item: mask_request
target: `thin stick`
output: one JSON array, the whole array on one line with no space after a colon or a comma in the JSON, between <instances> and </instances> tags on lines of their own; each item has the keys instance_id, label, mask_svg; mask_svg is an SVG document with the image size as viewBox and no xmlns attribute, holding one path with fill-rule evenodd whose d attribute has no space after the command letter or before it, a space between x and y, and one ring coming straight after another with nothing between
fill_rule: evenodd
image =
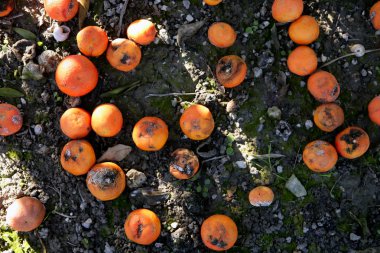
<instances>
[{"instance_id":1,"label":"thin stick","mask_svg":"<svg viewBox=\"0 0 380 253\"><path fill-rule=\"evenodd\" d=\"M206 160L205 160L201 163L204 163L215 160L221 159L227 157L227 155L222 155L224 156L221 156L210 158Z\"/></svg>"},{"instance_id":2,"label":"thin stick","mask_svg":"<svg viewBox=\"0 0 380 253\"><path fill-rule=\"evenodd\" d=\"M72 219L70 218L75 218L78 216L69 216L62 213L58 212L54 210L53 209L53 213L61 216L67 218Z\"/></svg>"},{"instance_id":3,"label":"thin stick","mask_svg":"<svg viewBox=\"0 0 380 253\"><path fill-rule=\"evenodd\" d=\"M124 16L126 11L129 0L125 0L124 3L123 8L120 14L119 22L119 26L118 35L120 37L122 27L123 19Z\"/></svg>"},{"instance_id":4,"label":"thin stick","mask_svg":"<svg viewBox=\"0 0 380 253\"><path fill-rule=\"evenodd\" d=\"M174 96L189 96L196 95L196 93L167 93L165 94L147 94L149 95L145 96L145 99L151 97L159 97Z\"/></svg>"},{"instance_id":5,"label":"thin stick","mask_svg":"<svg viewBox=\"0 0 380 253\"><path fill-rule=\"evenodd\" d=\"M355 53L351 53L344 55L337 58L326 63L319 68L323 68L329 65L330 65L335 62L347 57L354 56L357 54ZM378 49L365 50L364 54L370 53L373 52L380 51L380 48Z\"/></svg>"}]
</instances>

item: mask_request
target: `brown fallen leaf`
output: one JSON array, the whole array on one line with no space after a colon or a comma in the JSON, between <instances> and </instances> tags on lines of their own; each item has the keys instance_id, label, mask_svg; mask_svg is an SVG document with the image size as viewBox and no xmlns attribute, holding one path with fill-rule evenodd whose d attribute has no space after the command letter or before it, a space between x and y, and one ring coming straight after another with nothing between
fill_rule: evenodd
<instances>
[{"instance_id":1,"label":"brown fallen leaf","mask_svg":"<svg viewBox=\"0 0 380 253\"><path fill-rule=\"evenodd\" d=\"M118 144L114 146L107 149L105 153L97 160L97 162L110 161L120 161L124 159L132 150L133 149L129 146L121 144Z\"/></svg>"},{"instance_id":2,"label":"brown fallen leaf","mask_svg":"<svg viewBox=\"0 0 380 253\"><path fill-rule=\"evenodd\" d=\"M186 40L195 35L201 27L205 24L205 20L201 20L203 21L200 21L188 24L183 25L179 27L177 37L177 42L180 48L181 47L184 42Z\"/></svg>"},{"instance_id":3,"label":"brown fallen leaf","mask_svg":"<svg viewBox=\"0 0 380 253\"><path fill-rule=\"evenodd\" d=\"M79 14L78 21L79 29L81 29L84 21L87 15L89 9L90 1L91 0L78 0L79 6Z\"/></svg>"}]
</instances>

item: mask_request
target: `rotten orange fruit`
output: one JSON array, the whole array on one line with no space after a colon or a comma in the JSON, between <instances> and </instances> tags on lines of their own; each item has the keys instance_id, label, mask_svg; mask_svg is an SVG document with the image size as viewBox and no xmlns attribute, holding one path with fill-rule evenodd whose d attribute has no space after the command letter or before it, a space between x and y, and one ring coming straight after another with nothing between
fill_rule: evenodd
<instances>
[{"instance_id":1,"label":"rotten orange fruit","mask_svg":"<svg viewBox=\"0 0 380 253\"><path fill-rule=\"evenodd\" d=\"M69 142L63 147L60 158L61 165L63 169L72 174L76 176L83 175L87 173L96 162L96 157L95 152L92 146L88 141L84 140L74 140Z\"/></svg>"},{"instance_id":2,"label":"rotten orange fruit","mask_svg":"<svg viewBox=\"0 0 380 253\"><path fill-rule=\"evenodd\" d=\"M212 115L209 109L203 105L197 104L193 104L184 111L180 119L180 126L184 134L189 138L193 140L202 140L208 138L211 134L214 128L214 120Z\"/></svg>"},{"instance_id":3,"label":"rotten orange fruit","mask_svg":"<svg viewBox=\"0 0 380 253\"><path fill-rule=\"evenodd\" d=\"M380 125L380 96L376 96L376 97L372 99L368 105L368 114L371 121L378 125Z\"/></svg>"},{"instance_id":4,"label":"rotten orange fruit","mask_svg":"<svg viewBox=\"0 0 380 253\"><path fill-rule=\"evenodd\" d=\"M303 15L292 23L289 28L288 34L292 41L296 43L296 44L305 45L311 44L313 42L318 39L319 35L319 26L317 22L314 17L306 15Z\"/></svg>"},{"instance_id":5,"label":"rotten orange fruit","mask_svg":"<svg viewBox=\"0 0 380 253\"><path fill-rule=\"evenodd\" d=\"M271 188L270 188L266 186L258 186L251 190L249 194L249 201L251 205L258 207L265 206L270 206L274 199L274 194Z\"/></svg>"},{"instance_id":6,"label":"rotten orange fruit","mask_svg":"<svg viewBox=\"0 0 380 253\"><path fill-rule=\"evenodd\" d=\"M82 53L87 56L93 57L97 57L101 55L106 51L108 44L108 37L106 32L101 28L97 26L88 26L79 31L76 37L78 47L81 53Z\"/></svg>"},{"instance_id":7,"label":"rotten orange fruit","mask_svg":"<svg viewBox=\"0 0 380 253\"><path fill-rule=\"evenodd\" d=\"M307 46L299 46L293 50L288 57L287 62L288 67L290 72L300 76L306 76L311 74L317 69L318 61L316 54L313 49Z\"/></svg>"},{"instance_id":8,"label":"rotten orange fruit","mask_svg":"<svg viewBox=\"0 0 380 253\"><path fill-rule=\"evenodd\" d=\"M380 28L380 1L378 1L372 6L369 13L370 13L370 17L373 27L377 30L379 30Z\"/></svg>"},{"instance_id":9,"label":"rotten orange fruit","mask_svg":"<svg viewBox=\"0 0 380 253\"><path fill-rule=\"evenodd\" d=\"M91 118L91 124L92 128L96 134L102 137L113 137L117 135L121 131L123 124L123 117L121 111L115 105L108 103L102 104L96 107L93 112Z\"/></svg>"},{"instance_id":10,"label":"rotten orange fruit","mask_svg":"<svg viewBox=\"0 0 380 253\"><path fill-rule=\"evenodd\" d=\"M208 38L211 44L212 44L217 47L221 48L225 48L229 47L233 45L236 39L237 35L235 31L232 27L232 26L224 22L215 22L209 27L208 32Z\"/></svg>"},{"instance_id":11,"label":"rotten orange fruit","mask_svg":"<svg viewBox=\"0 0 380 253\"><path fill-rule=\"evenodd\" d=\"M131 40L119 38L111 41L107 50L106 57L111 66L119 70L126 72L130 71L136 68L139 64L141 60L141 49L136 43Z\"/></svg>"},{"instance_id":12,"label":"rotten orange fruit","mask_svg":"<svg viewBox=\"0 0 380 253\"><path fill-rule=\"evenodd\" d=\"M213 6L217 5L223 1L221 0L204 0L204 3L208 5Z\"/></svg>"},{"instance_id":13,"label":"rotten orange fruit","mask_svg":"<svg viewBox=\"0 0 380 253\"><path fill-rule=\"evenodd\" d=\"M22 128L23 120L23 119L20 112L17 107L7 103L0 103L0 136L8 136L16 133Z\"/></svg>"},{"instance_id":14,"label":"rotten orange fruit","mask_svg":"<svg viewBox=\"0 0 380 253\"><path fill-rule=\"evenodd\" d=\"M318 101L324 103L332 102L336 100L338 97L340 93L340 86L337 80L334 75L326 71L318 71L309 77L307 83L307 88L313 97Z\"/></svg>"},{"instance_id":15,"label":"rotten orange fruit","mask_svg":"<svg viewBox=\"0 0 380 253\"><path fill-rule=\"evenodd\" d=\"M281 23L291 22L295 20L301 16L303 11L304 5L302 0L275 0L272 5L272 15L275 20Z\"/></svg>"},{"instance_id":16,"label":"rotten orange fruit","mask_svg":"<svg viewBox=\"0 0 380 253\"><path fill-rule=\"evenodd\" d=\"M333 145L325 141L321 140L317 140L307 144L303 152L303 160L307 167L311 170L315 172L320 172L318 173L326 172L334 168L336 163L338 159L338 155L336 150Z\"/></svg>"},{"instance_id":17,"label":"rotten orange fruit","mask_svg":"<svg viewBox=\"0 0 380 253\"><path fill-rule=\"evenodd\" d=\"M67 136L72 139L79 139L83 138L87 136L91 130L91 117L90 113L85 110L81 108L70 108L64 112L60 119L60 126L63 133Z\"/></svg>"},{"instance_id":18,"label":"rotten orange fruit","mask_svg":"<svg viewBox=\"0 0 380 253\"><path fill-rule=\"evenodd\" d=\"M10 14L14 8L15 6L15 1L13 0L2 0L0 3L0 17L4 17Z\"/></svg>"},{"instance_id":19,"label":"rotten orange fruit","mask_svg":"<svg viewBox=\"0 0 380 253\"><path fill-rule=\"evenodd\" d=\"M44 7L46 14L52 18L52 19L63 22L68 21L74 17L77 13L78 11L79 5L77 0L44 0Z\"/></svg>"},{"instance_id":20,"label":"rotten orange fruit","mask_svg":"<svg viewBox=\"0 0 380 253\"><path fill-rule=\"evenodd\" d=\"M157 33L157 31L154 24L150 21L146 19L140 19L134 21L128 26L127 31L127 35L129 39L141 45L147 45L154 41Z\"/></svg>"},{"instance_id":21,"label":"rotten orange fruit","mask_svg":"<svg viewBox=\"0 0 380 253\"><path fill-rule=\"evenodd\" d=\"M137 122L134 127L132 133L132 138L137 147L142 150L147 151L157 151L163 148L168 138L169 134L168 127L166 123L161 119L157 117L144 117Z\"/></svg>"},{"instance_id":22,"label":"rotten orange fruit","mask_svg":"<svg viewBox=\"0 0 380 253\"><path fill-rule=\"evenodd\" d=\"M194 153L194 152L188 149L182 148L178 148L180 149L177 149L171 154L172 160L170 164L170 172L175 178L180 179L188 179L194 176L197 172L199 168L199 162L198 158Z\"/></svg>"},{"instance_id":23,"label":"rotten orange fruit","mask_svg":"<svg viewBox=\"0 0 380 253\"><path fill-rule=\"evenodd\" d=\"M333 131L344 123L344 113L341 107L338 105L334 103L329 103L325 104L322 104L318 106L314 112L313 118L315 123L317 127L323 131L327 132L331 132Z\"/></svg>"},{"instance_id":24,"label":"rotten orange fruit","mask_svg":"<svg viewBox=\"0 0 380 253\"><path fill-rule=\"evenodd\" d=\"M346 158L350 159L354 159L359 157L366 153L370 145L370 140L368 135L361 127L352 126L345 129L336 136L335 141L335 146L340 155Z\"/></svg>"},{"instance_id":25,"label":"rotten orange fruit","mask_svg":"<svg viewBox=\"0 0 380 253\"><path fill-rule=\"evenodd\" d=\"M229 55L221 58L218 62L216 69L216 77L220 84L227 88L232 88L237 86L241 84L244 80L246 76L247 70L247 66L243 59L238 56L234 55Z\"/></svg>"}]
</instances>

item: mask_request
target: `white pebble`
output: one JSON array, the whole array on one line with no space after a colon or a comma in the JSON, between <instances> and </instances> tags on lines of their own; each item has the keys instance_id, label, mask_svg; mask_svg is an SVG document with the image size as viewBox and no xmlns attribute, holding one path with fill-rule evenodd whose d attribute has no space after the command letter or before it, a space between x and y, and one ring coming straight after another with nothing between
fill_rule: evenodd
<instances>
[{"instance_id":1,"label":"white pebble","mask_svg":"<svg viewBox=\"0 0 380 253\"><path fill-rule=\"evenodd\" d=\"M307 130L311 129L313 126L313 122L311 120L307 120L305 123L305 126Z\"/></svg>"},{"instance_id":2,"label":"white pebble","mask_svg":"<svg viewBox=\"0 0 380 253\"><path fill-rule=\"evenodd\" d=\"M171 225L171 227L175 229L176 228L177 228L179 224L177 223L179 222L172 222Z\"/></svg>"},{"instance_id":3,"label":"white pebble","mask_svg":"<svg viewBox=\"0 0 380 253\"><path fill-rule=\"evenodd\" d=\"M247 165L245 161L236 161L235 163L238 168L243 169L247 168Z\"/></svg>"}]
</instances>

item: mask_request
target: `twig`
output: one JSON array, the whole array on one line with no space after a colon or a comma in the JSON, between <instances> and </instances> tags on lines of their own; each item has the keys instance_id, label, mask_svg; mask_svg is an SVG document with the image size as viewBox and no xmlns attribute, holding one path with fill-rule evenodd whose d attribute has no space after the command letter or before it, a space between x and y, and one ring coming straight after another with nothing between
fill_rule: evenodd
<instances>
[{"instance_id":1,"label":"twig","mask_svg":"<svg viewBox=\"0 0 380 253\"><path fill-rule=\"evenodd\" d=\"M355 53L351 53L344 55L334 59L326 63L320 67L320 69L330 65L335 62L347 57L354 56L357 54ZM380 51L380 48L378 49L365 50L364 54L367 54L373 52Z\"/></svg>"},{"instance_id":2,"label":"twig","mask_svg":"<svg viewBox=\"0 0 380 253\"><path fill-rule=\"evenodd\" d=\"M66 215L62 213L58 212L54 210L53 209L52 213L59 215L63 217L71 219L71 218L75 218L78 216L72 216Z\"/></svg>"},{"instance_id":3,"label":"twig","mask_svg":"<svg viewBox=\"0 0 380 253\"><path fill-rule=\"evenodd\" d=\"M52 189L59 195L60 203L60 208L62 205L62 201L61 192L61 188L59 188L59 190L56 188L48 185L47 187L51 188Z\"/></svg>"},{"instance_id":4,"label":"twig","mask_svg":"<svg viewBox=\"0 0 380 253\"><path fill-rule=\"evenodd\" d=\"M196 93L167 93L163 94L149 94L145 96L145 99L151 97L159 97L174 96L189 96L196 95Z\"/></svg>"},{"instance_id":5,"label":"twig","mask_svg":"<svg viewBox=\"0 0 380 253\"><path fill-rule=\"evenodd\" d=\"M126 11L129 0L125 0L124 3L121 13L120 12L119 25L118 36L120 37L122 27L123 19L124 16Z\"/></svg>"},{"instance_id":6,"label":"twig","mask_svg":"<svg viewBox=\"0 0 380 253\"><path fill-rule=\"evenodd\" d=\"M227 157L227 155L222 155L224 156L220 156L207 159L202 162L203 163L209 162L215 160L221 159Z\"/></svg>"}]
</instances>

